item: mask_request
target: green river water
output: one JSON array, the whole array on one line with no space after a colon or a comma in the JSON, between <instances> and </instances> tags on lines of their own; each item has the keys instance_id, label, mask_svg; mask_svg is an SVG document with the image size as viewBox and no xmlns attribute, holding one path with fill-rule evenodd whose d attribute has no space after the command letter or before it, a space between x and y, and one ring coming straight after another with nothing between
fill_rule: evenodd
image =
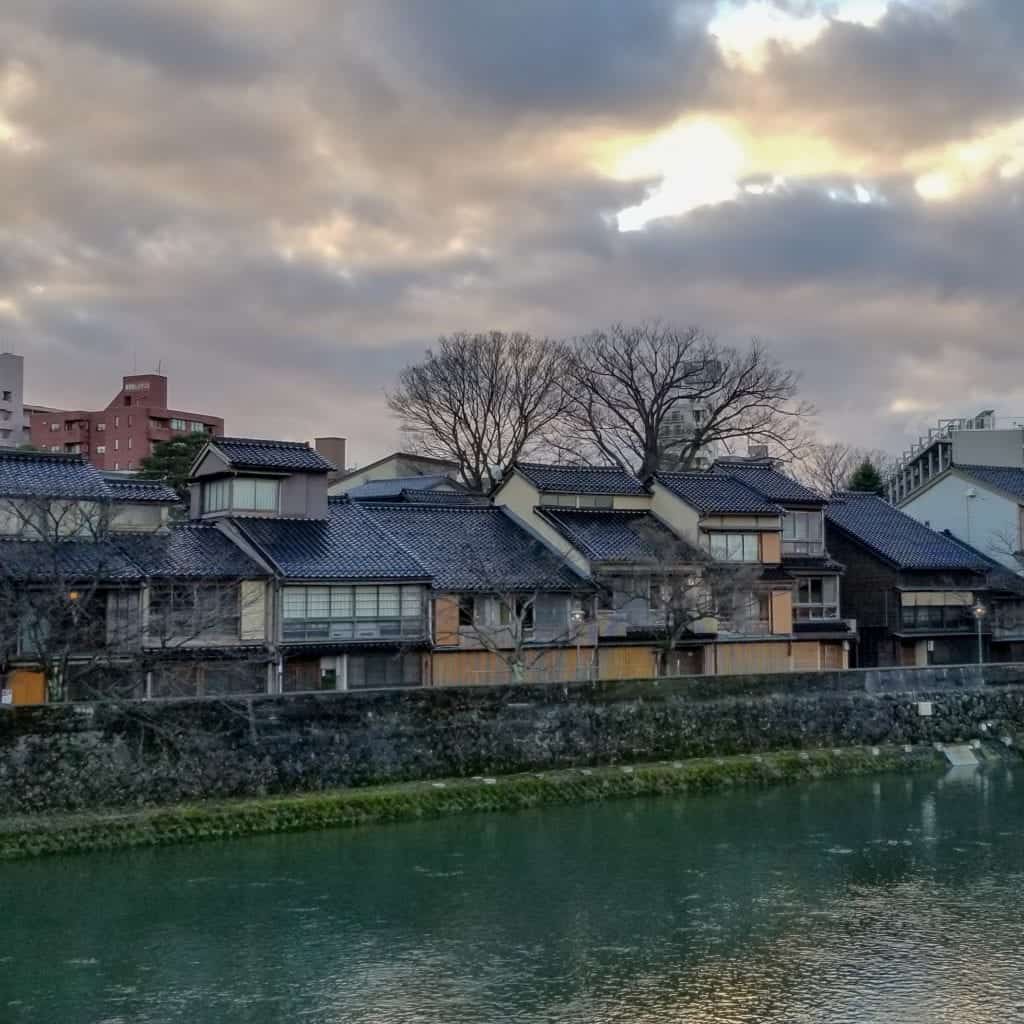
<instances>
[{"instance_id":1,"label":"green river water","mask_svg":"<svg viewBox=\"0 0 1024 1024\"><path fill-rule=\"evenodd\" d=\"M0 893L0 1023L74 1024L328 1022L387 1024L538 1022L597 1024L844 1022L999 1024L1024 1020L1024 769L842 780L701 796L628 801L152 850L78 856L4 865Z\"/></svg>"}]
</instances>

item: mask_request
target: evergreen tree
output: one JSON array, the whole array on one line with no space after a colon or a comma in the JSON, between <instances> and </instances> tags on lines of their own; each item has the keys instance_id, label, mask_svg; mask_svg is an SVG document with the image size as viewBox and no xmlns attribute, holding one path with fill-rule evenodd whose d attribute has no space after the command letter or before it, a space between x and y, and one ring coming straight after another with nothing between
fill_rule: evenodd
<instances>
[{"instance_id":1,"label":"evergreen tree","mask_svg":"<svg viewBox=\"0 0 1024 1024\"><path fill-rule=\"evenodd\" d=\"M139 476L148 479L161 480L174 489L186 501L188 497L188 481L191 467L199 453L210 439L206 433L196 432L189 434L179 435L167 441L158 442L155 446L152 454L142 460Z\"/></svg>"},{"instance_id":2,"label":"evergreen tree","mask_svg":"<svg viewBox=\"0 0 1024 1024\"><path fill-rule=\"evenodd\" d=\"M884 484L878 468L870 460L866 459L858 465L851 475L847 484L847 489L851 491L872 493L884 497Z\"/></svg>"}]
</instances>

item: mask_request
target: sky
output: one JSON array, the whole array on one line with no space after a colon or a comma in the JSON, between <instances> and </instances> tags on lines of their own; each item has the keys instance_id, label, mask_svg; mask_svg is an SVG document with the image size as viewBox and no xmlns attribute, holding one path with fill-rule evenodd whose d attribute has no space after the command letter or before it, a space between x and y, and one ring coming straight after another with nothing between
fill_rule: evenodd
<instances>
[{"instance_id":1,"label":"sky","mask_svg":"<svg viewBox=\"0 0 1024 1024\"><path fill-rule=\"evenodd\" d=\"M1020 333L1024 236L1024 4L1017 0L518 0L514 3L467 0L5 0L0 7L0 347L25 354L28 401L66 407L101 407L115 394L121 374L164 369L175 407L225 416L230 434L295 438L349 436L351 461L362 464L396 447L399 435L383 399L397 372L444 332L501 329L567 338L613 322L653 320L699 325L730 345L758 337L778 360L802 373L802 395L818 406L821 438L898 451L935 419L988 409L1024 415L1024 349Z\"/></svg>"}]
</instances>

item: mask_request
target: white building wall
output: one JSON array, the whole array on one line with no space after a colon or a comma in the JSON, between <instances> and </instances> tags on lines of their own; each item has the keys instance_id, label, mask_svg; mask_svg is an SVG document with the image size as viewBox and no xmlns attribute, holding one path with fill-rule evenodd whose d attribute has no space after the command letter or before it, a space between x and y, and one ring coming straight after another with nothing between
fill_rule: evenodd
<instances>
[{"instance_id":1,"label":"white building wall","mask_svg":"<svg viewBox=\"0 0 1024 1024\"><path fill-rule=\"evenodd\" d=\"M15 448L27 442L27 422L24 409L24 369L22 356L9 353L0 353L0 448Z\"/></svg>"},{"instance_id":2,"label":"white building wall","mask_svg":"<svg viewBox=\"0 0 1024 1024\"><path fill-rule=\"evenodd\" d=\"M1019 503L954 471L912 496L900 509L935 530L948 530L955 536L1015 571L1020 568L1011 551L1021 544ZM968 498L967 494L972 488L976 497Z\"/></svg>"}]
</instances>

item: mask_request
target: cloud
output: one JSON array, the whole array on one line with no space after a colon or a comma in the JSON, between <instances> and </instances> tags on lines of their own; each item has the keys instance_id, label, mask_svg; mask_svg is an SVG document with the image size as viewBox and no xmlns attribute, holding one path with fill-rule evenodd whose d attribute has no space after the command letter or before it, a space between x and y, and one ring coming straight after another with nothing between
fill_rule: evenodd
<instances>
[{"instance_id":1,"label":"cloud","mask_svg":"<svg viewBox=\"0 0 1024 1024\"><path fill-rule=\"evenodd\" d=\"M398 369L445 331L505 327L565 336L608 322L656 317L700 323L730 342L760 335L777 356L804 373L805 392L822 408L821 430L867 446L901 447L919 419L1017 402L1022 177L1013 172L1024 135L1024 5L1009 2L889 3L883 17L835 19L836 4L776 3L778 10L813 20L817 30L795 47L766 36L757 63L729 59L708 27L724 5L700 0L491 4L235 0L92 4L68 0L9 0L0 11L0 328L4 345L26 352L30 399L73 407L107 401L121 372L163 364L177 405L222 414L239 434L348 434L361 462L381 454L398 439L382 398ZM927 201L927 182L950 182L946 201ZM620 233L617 214L633 209L635 231Z\"/></svg>"}]
</instances>

